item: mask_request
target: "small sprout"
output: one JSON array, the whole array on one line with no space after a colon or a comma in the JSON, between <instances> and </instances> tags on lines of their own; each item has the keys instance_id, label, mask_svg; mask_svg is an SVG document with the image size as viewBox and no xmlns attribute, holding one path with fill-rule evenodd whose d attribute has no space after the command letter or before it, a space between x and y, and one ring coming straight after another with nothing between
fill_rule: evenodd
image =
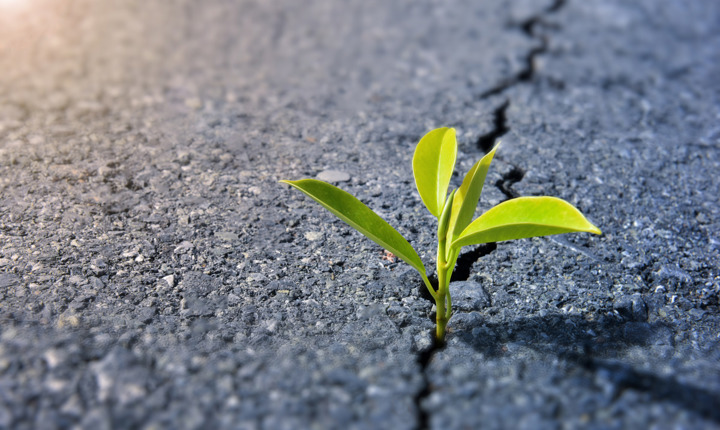
<instances>
[{"instance_id":1,"label":"small sprout","mask_svg":"<svg viewBox=\"0 0 720 430\"><path fill-rule=\"evenodd\" d=\"M328 183L313 179L303 179L295 181L282 180L306 194L348 224L385 249L384 260L394 261L395 257L400 258L417 270L436 304L436 339L444 341L447 324L452 315L452 303L449 291L450 279L462 247L471 245L573 232L585 232L601 234L600 230L586 219L580 211L564 200L553 197L520 197L502 202L473 220L490 164L499 145L494 148L474 165L465 176L460 187L447 193L457 154L457 146L455 130L451 128L438 128L427 133L417 145L412 162L416 186L423 202L432 215L438 219L437 233L438 237L436 268L438 283L436 288L429 281L425 267L418 254L406 239L378 215L352 195Z\"/></svg>"}]
</instances>

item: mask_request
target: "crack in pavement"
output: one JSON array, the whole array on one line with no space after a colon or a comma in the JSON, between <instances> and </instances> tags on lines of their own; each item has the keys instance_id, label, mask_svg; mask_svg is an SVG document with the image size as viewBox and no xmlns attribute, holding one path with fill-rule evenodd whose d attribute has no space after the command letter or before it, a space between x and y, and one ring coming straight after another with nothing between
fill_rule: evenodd
<instances>
[{"instance_id":1,"label":"crack in pavement","mask_svg":"<svg viewBox=\"0 0 720 430\"><path fill-rule=\"evenodd\" d=\"M519 197L519 194L512 189L512 185L522 180L525 174L525 171L516 165L509 163L512 167L511 170L503 174L502 178L495 182L495 186L506 196L508 200Z\"/></svg>"},{"instance_id":2,"label":"crack in pavement","mask_svg":"<svg viewBox=\"0 0 720 430\"><path fill-rule=\"evenodd\" d=\"M535 58L548 51L549 39L546 34L537 34L536 27L544 22L544 17L550 14L556 13L566 5L566 0L556 0L553 4L544 10L526 19L515 25L528 37L539 41L540 45L530 49L525 58L525 67L513 76L502 81L480 94L478 98L482 100L501 93L518 84L532 81L536 75ZM511 100L507 99L493 111L494 118L493 122L494 128L489 132L478 137L477 146L483 153L488 153L494 145L496 140L509 132L510 128L507 124L507 111ZM507 196L507 193L501 189Z\"/></svg>"},{"instance_id":3,"label":"crack in pavement","mask_svg":"<svg viewBox=\"0 0 720 430\"><path fill-rule=\"evenodd\" d=\"M427 373L430 362L435 353L444 347L444 343L438 342L434 336L431 346L418 352L417 361L423 376L422 387L416 394L414 400L417 410L417 430L426 430L430 428L429 425L430 414L422 405L423 400L429 396L432 391Z\"/></svg>"},{"instance_id":4,"label":"crack in pavement","mask_svg":"<svg viewBox=\"0 0 720 430\"><path fill-rule=\"evenodd\" d=\"M502 93L511 87L520 83L531 81L536 75L535 58L547 51L549 44L549 37L543 34L537 34L535 30L538 24L542 24L544 17L550 14L556 13L565 6L567 0L556 0L551 6L540 12L522 21L516 25L525 34L530 38L539 40L540 45L533 48L529 51L525 58L525 67L513 76L502 81L493 87L485 91L479 95L479 99L485 99L498 94Z\"/></svg>"},{"instance_id":5,"label":"crack in pavement","mask_svg":"<svg viewBox=\"0 0 720 430\"><path fill-rule=\"evenodd\" d=\"M460 254L460 255L457 261L455 269L451 277L451 282L466 281L470 278L470 272L473 264L484 256L489 254L496 250L497 246L495 242L491 242L476 246L473 250Z\"/></svg>"},{"instance_id":6,"label":"crack in pavement","mask_svg":"<svg viewBox=\"0 0 720 430\"><path fill-rule=\"evenodd\" d=\"M510 130L507 124L506 112L510 105L510 101L507 100L493 111L494 118L493 122L494 128L489 132L480 136L477 141L477 147L486 154L491 151L495 144L496 140L506 134Z\"/></svg>"},{"instance_id":7,"label":"crack in pavement","mask_svg":"<svg viewBox=\"0 0 720 430\"><path fill-rule=\"evenodd\" d=\"M557 12L566 5L566 0L556 0L551 6L533 15L516 25L525 34L530 38L539 40L540 44L529 51L525 58L525 67L512 77L504 80L479 95L479 99L485 99L502 93L518 84L532 81L536 75L535 58L547 51L549 44L548 36L536 33L535 28L543 22L544 17ZM432 390L427 372L431 361L436 352L442 349L446 345L437 341L433 335L433 342L430 347L418 352L417 362L420 367L423 384L421 389L413 397L417 412L417 430L425 430L429 428L430 412L423 407L422 402L431 395ZM493 130L478 137L476 145L481 152L488 153L495 144L496 140L509 132L510 128L507 123L507 111L511 101L507 99L494 110ZM496 243L488 243L462 255L458 261L452 281L468 279L473 263L483 256L493 252L496 248ZM518 196L511 188L513 184L522 180L525 174L524 170L516 165L509 163L513 168L494 184L509 200ZM420 297L433 301L423 284L420 288Z\"/></svg>"}]
</instances>

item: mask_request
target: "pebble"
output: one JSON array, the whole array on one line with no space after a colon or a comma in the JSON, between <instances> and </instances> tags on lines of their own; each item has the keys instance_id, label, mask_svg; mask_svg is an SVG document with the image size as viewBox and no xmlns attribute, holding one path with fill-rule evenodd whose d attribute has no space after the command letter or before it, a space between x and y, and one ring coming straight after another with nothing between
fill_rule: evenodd
<instances>
[{"instance_id":1,"label":"pebble","mask_svg":"<svg viewBox=\"0 0 720 430\"><path fill-rule=\"evenodd\" d=\"M174 249L174 253L176 254L180 254L184 253L193 248L193 244L191 242L187 241L183 241Z\"/></svg>"},{"instance_id":2,"label":"pebble","mask_svg":"<svg viewBox=\"0 0 720 430\"><path fill-rule=\"evenodd\" d=\"M238 235L235 233L227 231L221 231L215 233L215 237L223 241L230 242L232 242L238 240Z\"/></svg>"},{"instance_id":3,"label":"pebble","mask_svg":"<svg viewBox=\"0 0 720 430\"><path fill-rule=\"evenodd\" d=\"M175 279L174 275L168 275L162 278L170 287L174 287L175 283Z\"/></svg>"},{"instance_id":4,"label":"pebble","mask_svg":"<svg viewBox=\"0 0 720 430\"><path fill-rule=\"evenodd\" d=\"M48 367L51 369L55 368L59 364L65 361L67 357L66 358L66 353L61 350L54 348L50 348L52 349L47 350L43 356L44 359Z\"/></svg>"},{"instance_id":5,"label":"pebble","mask_svg":"<svg viewBox=\"0 0 720 430\"><path fill-rule=\"evenodd\" d=\"M427 330L422 331L424 332L419 333L414 336L414 342L416 347L418 351L423 351L428 349L432 346L433 340L433 333Z\"/></svg>"},{"instance_id":6,"label":"pebble","mask_svg":"<svg viewBox=\"0 0 720 430\"><path fill-rule=\"evenodd\" d=\"M490 300L482 285L476 282L468 281L458 281L454 282L451 282L449 287L451 296L453 301L453 306L460 311L467 311L479 310L490 305Z\"/></svg>"},{"instance_id":7,"label":"pebble","mask_svg":"<svg viewBox=\"0 0 720 430\"><path fill-rule=\"evenodd\" d=\"M346 182L350 180L350 175L345 172L337 170L324 170L317 175L317 179L328 182Z\"/></svg>"},{"instance_id":8,"label":"pebble","mask_svg":"<svg viewBox=\"0 0 720 430\"><path fill-rule=\"evenodd\" d=\"M62 313L58 318L56 322L57 328L61 329L69 327L74 329L80 325L80 318L76 315Z\"/></svg>"},{"instance_id":9,"label":"pebble","mask_svg":"<svg viewBox=\"0 0 720 430\"><path fill-rule=\"evenodd\" d=\"M304 235L305 239L310 241L314 241L318 240L322 238L322 232L312 231L308 232L307 231Z\"/></svg>"}]
</instances>

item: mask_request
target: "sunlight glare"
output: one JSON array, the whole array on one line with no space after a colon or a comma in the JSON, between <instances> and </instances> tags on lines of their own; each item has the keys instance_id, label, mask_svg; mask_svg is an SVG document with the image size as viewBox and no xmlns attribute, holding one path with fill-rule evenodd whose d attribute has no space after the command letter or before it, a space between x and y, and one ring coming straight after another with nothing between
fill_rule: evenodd
<instances>
[{"instance_id":1,"label":"sunlight glare","mask_svg":"<svg viewBox=\"0 0 720 430\"><path fill-rule=\"evenodd\" d=\"M0 0L0 9L5 9L18 8L22 6L26 6L29 1L27 0Z\"/></svg>"}]
</instances>

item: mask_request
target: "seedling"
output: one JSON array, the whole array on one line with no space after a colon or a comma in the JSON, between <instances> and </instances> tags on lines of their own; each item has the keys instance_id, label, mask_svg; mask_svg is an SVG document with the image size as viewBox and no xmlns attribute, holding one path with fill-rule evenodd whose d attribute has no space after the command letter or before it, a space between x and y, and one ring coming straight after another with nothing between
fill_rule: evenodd
<instances>
[{"instance_id":1,"label":"seedling","mask_svg":"<svg viewBox=\"0 0 720 430\"><path fill-rule=\"evenodd\" d=\"M410 265L418 271L436 304L436 339L444 341L447 324L452 314L452 303L449 290L451 276L462 247L471 245L573 232L585 232L600 234L600 230L586 219L580 211L564 200L553 197L520 197L502 202L472 221L488 170L498 145L475 164L466 175L460 187L447 193L457 154L456 132L451 128L438 128L427 133L417 145L412 162L415 181L420 197L427 208L438 220L437 234L438 240L436 263L437 287L433 286L428 278L426 269L418 254L406 239L378 215L352 195L330 184L314 179L303 179L295 181L281 180L303 192L358 231Z\"/></svg>"}]
</instances>

